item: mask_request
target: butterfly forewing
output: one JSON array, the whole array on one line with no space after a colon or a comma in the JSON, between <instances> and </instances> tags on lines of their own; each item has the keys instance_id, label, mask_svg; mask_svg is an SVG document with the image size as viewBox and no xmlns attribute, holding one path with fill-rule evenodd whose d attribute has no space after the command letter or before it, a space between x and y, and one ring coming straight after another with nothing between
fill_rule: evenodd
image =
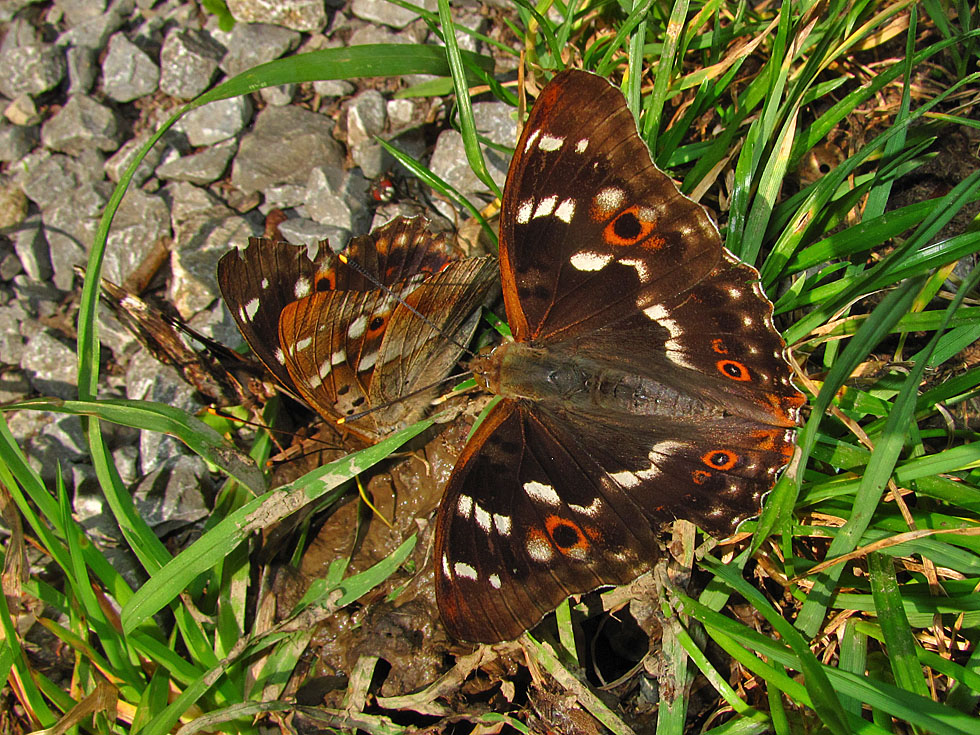
<instances>
[{"instance_id":1,"label":"butterfly forewing","mask_svg":"<svg viewBox=\"0 0 980 735\"><path fill-rule=\"evenodd\" d=\"M541 93L524 128L508 174L501 211L501 274L508 316L516 340L543 339L567 329L588 330L635 307L636 296L641 287L651 294L670 294L679 284L692 283L707 274L720 259L720 236L702 207L680 194L671 180L654 165L621 93L600 77L580 72L558 74Z\"/></svg>"},{"instance_id":2,"label":"butterfly forewing","mask_svg":"<svg viewBox=\"0 0 980 735\"><path fill-rule=\"evenodd\" d=\"M321 243L315 259L309 259L306 246L298 246L265 238L250 238L248 248L228 252L218 261L217 280L222 296L246 341L253 352L283 385L292 391L293 387L277 338L279 317L285 307L290 303L307 296L313 291L318 272L328 269L333 257L326 242Z\"/></svg>"},{"instance_id":3,"label":"butterfly forewing","mask_svg":"<svg viewBox=\"0 0 980 735\"><path fill-rule=\"evenodd\" d=\"M380 350L380 357L370 384L369 403L377 409L376 423L389 426L400 426L418 417L412 406L425 403L425 396L416 396L419 400L410 404L397 399L426 386L431 386L444 377L462 356L462 347L470 342L477 327L481 314L479 309L497 289L496 259L485 257L452 262L420 284L405 299L406 304L398 304ZM443 391L434 386L427 396L434 397Z\"/></svg>"}]
</instances>

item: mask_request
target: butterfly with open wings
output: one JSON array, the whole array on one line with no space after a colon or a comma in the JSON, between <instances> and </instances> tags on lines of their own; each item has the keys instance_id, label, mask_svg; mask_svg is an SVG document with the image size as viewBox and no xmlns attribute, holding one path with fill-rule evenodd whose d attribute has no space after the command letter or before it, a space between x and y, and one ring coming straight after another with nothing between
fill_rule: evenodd
<instances>
[{"instance_id":1,"label":"butterfly with open wings","mask_svg":"<svg viewBox=\"0 0 980 735\"><path fill-rule=\"evenodd\" d=\"M489 643L516 638L569 596L635 579L659 556L658 534L676 518L688 519L715 536L729 535L740 521L758 514L761 501L792 454L797 417L805 397L793 386L782 339L772 324L772 307L758 283L758 271L729 254L705 209L680 193L670 178L655 166L621 93L602 78L580 70L558 73L539 95L518 143L505 185L500 222L500 270L507 316L514 338L471 366L490 390L501 398L468 442L453 472L438 513L435 537L436 596L442 619L454 638Z\"/></svg>"}]
</instances>

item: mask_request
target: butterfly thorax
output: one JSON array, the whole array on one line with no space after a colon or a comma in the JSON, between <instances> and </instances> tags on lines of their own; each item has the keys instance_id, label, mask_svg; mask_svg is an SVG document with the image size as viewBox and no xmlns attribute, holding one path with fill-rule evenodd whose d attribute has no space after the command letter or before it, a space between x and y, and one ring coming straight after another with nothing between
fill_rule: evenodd
<instances>
[{"instance_id":1,"label":"butterfly thorax","mask_svg":"<svg viewBox=\"0 0 980 735\"><path fill-rule=\"evenodd\" d=\"M567 409L588 414L601 413L605 415L719 417L726 413L720 405L708 402L649 377L602 365L599 361L558 345L541 346L530 343L512 342L501 345L488 355L477 358L470 368L481 377L490 391L503 397L534 402L543 408Z\"/></svg>"}]
</instances>

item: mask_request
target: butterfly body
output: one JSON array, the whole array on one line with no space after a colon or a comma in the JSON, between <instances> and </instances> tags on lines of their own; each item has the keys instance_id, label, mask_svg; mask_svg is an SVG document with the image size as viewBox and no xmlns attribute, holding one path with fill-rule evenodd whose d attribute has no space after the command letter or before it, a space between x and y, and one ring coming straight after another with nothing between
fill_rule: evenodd
<instances>
[{"instance_id":1,"label":"butterfly body","mask_svg":"<svg viewBox=\"0 0 980 735\"><path fill-rule=\"evenodd\" d=\"M490 390L502 397L470 438L449 481L435 527L436 594L442 618L453 637L489 643L516 637L570 595L631 581L660 555L658 537L672 520L685 517L716 536L729 535L742 520L758 514L762 498L791 456L798 410L805 399L791 383L782 340L771 322L772 307L758 283L758 272L723 249L719 233L704 208L684 196L653 163L621 93L603 79L583 71L558 73L539 95L515 151L502 198L499 265L507 317L515 339L472 365Z\"/></svg>"}]
</instances>

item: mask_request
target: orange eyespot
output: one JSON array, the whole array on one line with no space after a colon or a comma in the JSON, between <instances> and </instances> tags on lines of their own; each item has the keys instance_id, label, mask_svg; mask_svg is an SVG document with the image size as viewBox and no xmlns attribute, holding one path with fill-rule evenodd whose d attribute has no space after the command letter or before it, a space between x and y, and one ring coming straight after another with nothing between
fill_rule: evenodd
<instances>
[{"instance_id":1,"label":"orange eyespot","mask_svg":"<svg viewBox=\"0 0 980 735\"><path fill-rule=\"evenodd\" d=\"M701 460L708 466L715 469L726 471L731 469L737 464L738 456L733 451L723 450L712 450L702 455Z\"/></svg>"},{"instance_id":2,"label":"orange eyespot","mask_svg":"<svg viewBox=\"0 0 980 735\"><path fill-rule=\"evenodd\" d=\"M711 477L711 473L707 471L703 470L695 470L692 474L692 480L696 485L701 485L705 482Z\"/></svg>"},{"instance_id":3,"label":"orange eyespot","mask_svg":"<svg viewBox=\"0 0 980 735\"><path fill-rule=\"evenodd\" d=\"M544 520L548 532L555 544L562 553L568 553L575 549L582 551L588 550L589 543L580 527L572 521L556 515L550 515Z\"/></svg>"},{"instance_id":4,"label":"orange eyespot","mask_svg":"<svg viewBox=\"0 0 980 735\"><path fill-rule=\"evenodd\" d=\"M751 381L751 377L747 368L743 363L733 360L717 360L716 365L717 369L727 378L741 382L747 382Z\"/></svg>"},{"instance_id":5,"label":"orange eyespot","mask_svg":"<svg viewBox=\"0 0 980 735\"><path fill-rule=\"evenodd\" d=\"M719 354L728 354L728 350L725 344L723 339L719 338L714 338L711 342L712 349Z\"/></svg>"},{"instance_id":6,"label":"orange eyespot","mask_svg":"<svg viewBox=\"0 0 980 735\"><path fill-rule=\"evenodd\" d=\"M615 246L626 246L634 244L647 237L652 231L654 227L653 221L643 219L640 215L639 207L634 206L628 208L616 216L605 228L603 236L606 243Z\"/></svg>"}]
</instances>

